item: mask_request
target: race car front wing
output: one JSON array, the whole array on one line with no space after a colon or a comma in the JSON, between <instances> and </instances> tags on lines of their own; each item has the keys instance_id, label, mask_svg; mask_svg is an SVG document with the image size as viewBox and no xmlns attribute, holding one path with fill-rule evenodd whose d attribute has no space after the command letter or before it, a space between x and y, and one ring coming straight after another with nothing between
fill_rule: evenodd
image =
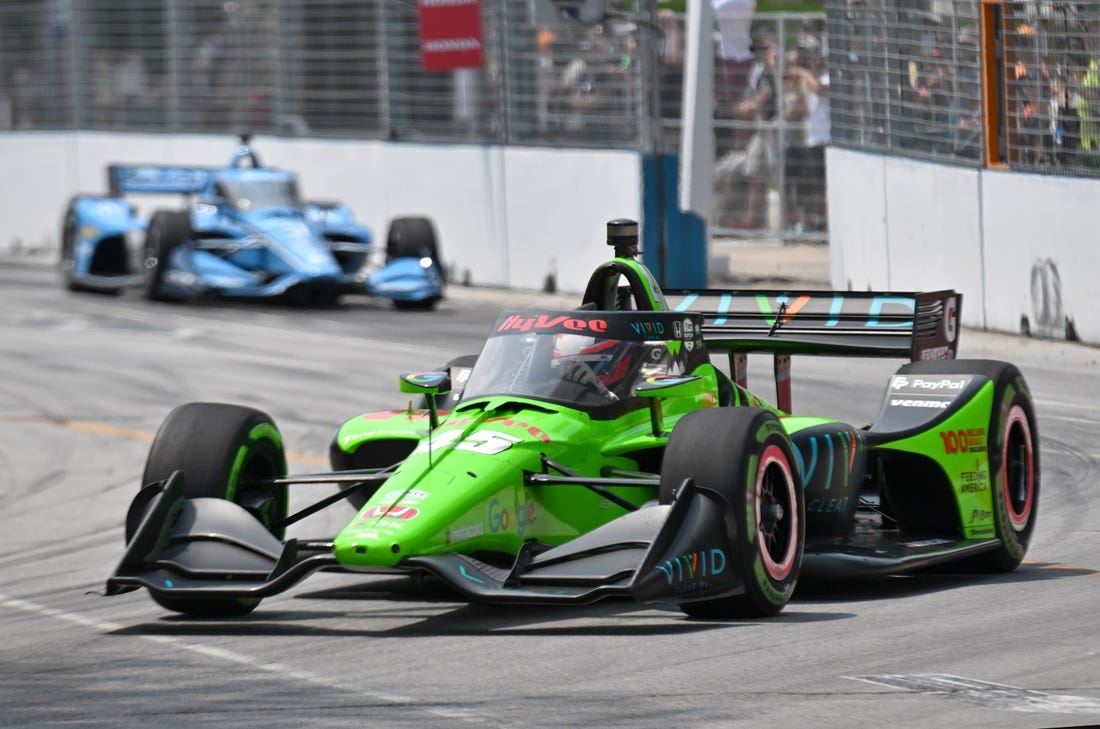
<instances>
[{"instance_id":1,"label":"race car front wing","mask_svg":"<svg viewBox=\"0 0 1100 729\"><path fill-rule=\"evenodd\" d=\"M496 567L469 555L455 553L406 557L395 570L429 572L467 598L484 602L587 604L609 596L629 597L641 603L669 602L676 603L719 598L743 592L739 557L732 552L736 527L728 501L713 491L695 487L690 480L684 482L672 504L644 507L555 548L528 541L509 568ZM114 573L107 580L103 595L116 595L143 587L165 598L261 598L283 592L320 568L341 568L329 542L279 541L253 515L233 502L214 498L185 498L181 471L171 475L149 506Z\"/></svg>"}]
</instances>

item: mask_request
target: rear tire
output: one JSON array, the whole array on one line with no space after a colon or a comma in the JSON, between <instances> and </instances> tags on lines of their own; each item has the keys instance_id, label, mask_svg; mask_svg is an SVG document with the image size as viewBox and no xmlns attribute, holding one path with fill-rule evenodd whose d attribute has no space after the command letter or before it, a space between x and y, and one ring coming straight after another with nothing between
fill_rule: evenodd
<instances>
[{"instance_id":1,"label":"rear tire","mask_svg":"<svg viewBox=\"0 0 1100 729\"><path fill-rule=\"evenodd\" d=\"M407 216L393 219L388 230L386 245L386 263L398 258L430 258L438 269L442 281L446 282L446 275L439 253L439 246L434 226L430 218L418 216ZM415 300L393 300L394 307L400 310L433 310L439 302L439 296Z\"/></svg>"},{"instance_id":2,"label":"rear tire","mask_svg":"<svg viewBox=\"0 0 1100 729\"><path fill-rule=\"evenodd\" d=\"M792 597L799 575L805 540L805 510L804 497L790 440L776 414L758 408L719 408L693 412L683 417L674 427L664 454L660 490L660 503L671 503L676 488L688 477L693 477L696 485L719 492L731 505L736 527L735 544L731 546L746 589L743 594L718 599L680 603L680 608L689 616L709 618L764 617L778 614Z\"/></svg>"},{"instance_id":3,"label":"rear tire","mask_svg":"<svg viewBox=\"0 0 1100 729\"><path fill-rule=\"evenodd\" d=\"M176 211L158 211L152 216L146 232L143 251L144 281L144 294L147 299L158 301L178 301L184 299L182 295L165 293L164 275L171 253L193 237L188 213Z\"/></svg>"},{"instance_id":4,"label":"rear tire","mask_svg":"<svg viewBox=\"0 0 1100 729\"><path fill-rule=\"evenodd\" d=\"M237 405L214 403L188 403L174 409L159 428L147 459L142 480L143 485L167 479L176 470L183 470L186 498L214 497L233 501L252 513L276 537L282 539L285 531L281 525L288 512L287 486L248 486L252 480L285 476L287 470L285 453L281 436L270 416L258 410ZM153 595L153 600L168 610L199 617L225 617L246 615L260 603L259 599L213 598L167 598ZM140 522L142 510L132 510L127 518L126 535L129 543Z\"/></svg>"},{"instance_id":5,"label":"rear tire","mask_svg":"<svg viewBox=\"0 0 1100 729\"><path fill-rule=\"evenodd\" d=\"M396 217L390 224L387 237L386 248L386 257L387 263L395 258L410 257L418 258L429 257L438 262L440 261L438 249L438 244L434 226L428 217Z\"/></svg>"}]
</instances>

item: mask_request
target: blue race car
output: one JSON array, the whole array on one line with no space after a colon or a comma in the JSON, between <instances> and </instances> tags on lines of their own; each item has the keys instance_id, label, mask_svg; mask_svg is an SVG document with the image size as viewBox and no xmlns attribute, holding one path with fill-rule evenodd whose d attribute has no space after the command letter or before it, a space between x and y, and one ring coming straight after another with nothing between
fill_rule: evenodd
<instances>
[{"instance_id":1,"label":"blue race car","mask_svg":"<svg viewBox=\"0 0 1100 729\"><path fill-rule=\"evenodd\" d=\"M370 230L356 221L350 209L342 203L301 201L296 173L262 165L247 135L243 135L227 168L212 168L146 165L111 165L108 169L109 195L75 195L63 215L61 263L65 284L70 290L115 293L137 286L152 300L183 300L205 295L245 298L284 298L304 302L332 303L345 293L390 298L398 308L433 308L442 297L444 280L434 225L425 217L398 217L391 222L387 237L385 265L371 267L372 240ZM188 206L181 210L158 210L145 220L126 194L177 194L185 196Z\"/></svg>"}]
</instances>

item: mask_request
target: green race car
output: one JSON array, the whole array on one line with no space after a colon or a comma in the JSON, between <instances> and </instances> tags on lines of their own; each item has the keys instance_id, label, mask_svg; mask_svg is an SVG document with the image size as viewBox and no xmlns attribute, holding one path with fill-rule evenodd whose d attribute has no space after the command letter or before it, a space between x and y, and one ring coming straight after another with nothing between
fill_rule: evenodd
<instances>
[{"instance_id":1,"label":"green race car","mask_svg":"<svg viewBox=\"0 0 1100 729\"><path fill-rule=\"evenodd\" d=\"M418 397L418 407L370 413L345 421L331 443L332 472L288 476L282 437L269 415L229 403L189 403L174 409L158 431L146 463L142 487L126 515L127 550L103 591L110 596L143 587L167 610L201 616L242 615L319 569L365 572L429 573L469 599L503 603L586 603L615 595L646 603L674 603L692 617L756 617L777 614L791 598L801 573L828 576L883 575L961 559L992 571L1012 570L1022 561L1035 523L1039 489L1039 444L1033 405L1022 373L1006 362L956 359L960 295L952 291L921 293L662 291L637 256L637 223L614 219L607 227L616 256L595 269L577 310L505 310L478 355L460 356L440 370L403 375L399 388ZM911 359L890 378L878 418L865 427L791 412L789 367L792 354L904 357ZM356 505L357 515L331 540L284 539L287 526L345 499ZM746 356L756 351L773 355L776 378L775 405L746 388ZM338 483L339 491L294 514L288 514L288 485Z\"/></svg>"}]
</instances>

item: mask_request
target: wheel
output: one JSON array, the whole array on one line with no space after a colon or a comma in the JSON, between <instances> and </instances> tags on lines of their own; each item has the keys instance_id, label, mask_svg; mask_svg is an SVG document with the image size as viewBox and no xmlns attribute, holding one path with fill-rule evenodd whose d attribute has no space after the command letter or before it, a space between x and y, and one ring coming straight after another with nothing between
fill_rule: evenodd
<instances>
[{"instance_id":1,"label":"wheel","mask_svg":"<svg viewBox=\"0 0 1100 729\"><path fill-rule=\"evenodd\" d=\"M237 405L214 403L190 403L175 408L159 428L148 455L142 479L142 485L166 479L175 470L183 470L186 498L212 497L228 499L247 509L278 538L284 538L284 528L280 525L287 515L288 495L286 486L248 486L251 480L284 476L287 472L285 452L281 436L270 416L258 410ZM239 616L250 612L260 603L259 599L218 598L214 599L186 598L153 597L165 609L196 616L211 617ZM126 535L128 544L139 524L144 509L137 503L127 516Z\"/></svg>"},{"instance_id":2,"label":"wheel","mask_svg":"<svg viewBox=\"0 0 1100 729\"><path fill-rule=\"evenodd\" d=\"M395 218L390 224L387 236L386 249L386 263L398 258L430 258L438 268L442 282L447 280L439 253L439 247L433 223L426 217L407 216ZM430 310L435 308L439 301L439 296L415 300L393 300L393 306L399 310Z\"/></svg>"},{"instance_id":3,"label":"wheel","mask_svg":"<svg viewBox=\"0 0 1100 729\"><path fill-rule=\"evenodd\" d=\"M418 300L402 300L394 299L393 302L394 307L399 310L431 310L435 308L439 301L437 296Z\"/></svg>"},{"instance_id":4,"label":"wheel","mask_svg":"<svg viewBox=\"0 0 1100 729\"><path fill-rule=\"evenodd\" d=\"M916 363L899 369L898 373L957 374L974 374L989 377L994 383L993 401L987 435L991 495L998 549L967 561L965 565L986 571L1001 572L1012 571L1021 563L1027 551L1036 521L1040 487L1040 458L1039 437L1032 399L1026 381L1017 367L1004 362L981 360L950 360L943 363Z\"/></svg>"},{"instance_id":5,"label":"wheel","mask_svg":"<svg viewBox=\"0 0 1100 729\"><path fill-rule=\"evenodd\" d=\"M663 457L660 490L660 503L670 503L676 490L686 477L693 477L696 485L719 492L731 505L737 532L731 554L741 572L745 593L718 599L681 603L680 607L689 616L710 618L763 617L778 614L792 597L799 575L805 540L805 507L803 493L790 440L776 414L757 408L720 408L698 411L684 416L674 427Z\"/></svg>"},{"instance_id":6,"label":"wheel","mask_svg":"<svg viewBox=\"0 0 1100 729\"><path fill-rule=\"evenodd\" d=\"M73 198L67 207L62 221L61 236L60 266L62 273L64 284L67 290L75 292L92 293L111 295L118 295L122 289L106 288L96 288L84 285L75 278L72 272L75 266L75 242L77 234L77 225L75 209L77 198Z\"/></svg>"},{"instance_id":7,"label":"wheel","mask_svg":"<svg viewBox=\"0 0 1100 729\"><path fill-rule=\"evenodd\" d=\"M386 246L386 257L387 263L395 258L410 257L429 257L439 263L438 245L434 227L430 219L425 217L398 217L391 221L388 232Z\"/></svg>"},{"instance_id":8,"label":"wheel","mask_svg":"<svg viewBox=\"0 0 1100 729\"><path fill-rule=\"evenodd\" d=\"M182 296L166 293L164 282L164 272L172 251L192 238L189 216L187 212L171 211L157 211L151 218L145 237L143 255L145 272L144 281L144 293L147 299L161 301L181 301Z\"/></svg>"},{"instance_id":9,"label":"wheel","mask_svg":"<svg viewBox=\"0 0 1100 729\"><path fill-rule=\"evenodd\" d=\"M1038 436L1033 406L1028 388L1020 372L1014 367L1009 367L999 380L989 431L996 439L990 443L990 460L991 484L999 549L988 555L987 566L994 571L1010 572L1021 563L1027 551L1036 520L1040 482Z\"/></svg>"},{"instance_id":10,"label":"wheel","mask_svg":"<svg viewBox=\"0 0 1100 729\"><path fill-rule=\"evenodd\" d=\"M66 288L71 291L86 291L86 288L75 281L72 272L75 262L75 241L76 235L75 200L69 202L69 204L63 217L61 235L60 265Z\"/></svg>"}]
</instances>

